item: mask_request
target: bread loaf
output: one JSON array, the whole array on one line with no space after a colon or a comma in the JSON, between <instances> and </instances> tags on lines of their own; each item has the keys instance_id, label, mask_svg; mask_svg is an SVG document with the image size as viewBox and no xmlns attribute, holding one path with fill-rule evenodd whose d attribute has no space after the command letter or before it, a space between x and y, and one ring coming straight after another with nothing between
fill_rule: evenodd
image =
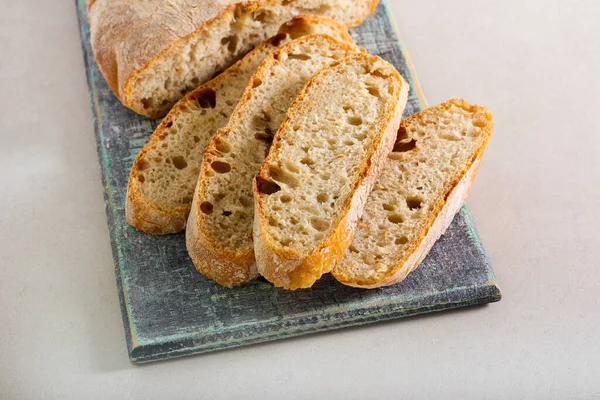
<instances>
[{"instance_id":1,"label":"bread loaf","mask_svg":"<svg viewBox=\"0 0 600 400\"><path fill-rule=\"evenodd\" d=\"M325 273L329 273L339 261L350 244L357 223L369 194L393 146L407 99L408 86L393 66L375 55L355 54L333 64L316 75L294 101L274 139L270 152L260 169L254 182L255 211L254 224L254 242L258 272L275 285L289 289L308 288Z\"/></svg>"},{"instance_id":2,"label":"bread loaf","mask_svg":"<svg viewBox=\"0 0 600 400\"><path fill-rule=\"evenodd\" d=\"M323 67L356 51L356 47L324 35L310 35L294 40L268 56L251 79L227 126L219 130L207 146L187 226L186 237L188 251L198 271L221 284L230 287L239 285L257 276L252 239L253 208L252 181L269 150L273 136L278 129L292 101L308 81Z\"/></svg>"},{"instance_id":3,"label":"bread loaf","mask_svg":"<svg viewBox=\"0 0 600 400\"><path fill-rule=\"evenodd\" d=\"M446 230L467 197L493 128L492 114L483 107L470 104L463 100L452 100L438 106L427 109L410 117L402 122L393 152L389 155L383 172L368 200L353 241L342 260L333 271L335 278L344 284L362 288L374 288L393 284L402 280L419 265L436 241Z\"/></svg>"},{"instance_id":4,"label":"bread loaf","mask_svg":"<svg viewBox=\"0 0 600 400\"><path fill-rule=\"evenodd\" d=\"M126 207L126 214L128 222L138 229L151 234L167 234L179 232L185 228L206 145L218 129L226 125L250 78L268 54L292 40L310 34L319 33L326 34L352 45L352 40L345 27L331 19L318 16L306 15L296 17L282 25L277 35L264 42L238 62L214 79L201 86L187 95L177 103L157 128L150 139L138 154L132 167L129 180Z\"/></svg>"},{"instance_id":5,"label":"bread loaf","mask_svg":"<svg viewBox=\"0 0 600 400\"><path fill-rule=\"evenodd\" d=\"M144 0L97 0L88 2L90 29L92 45L100 70L111 88L124 105L141 114L154 118L163 117L180 98L231 65L255 46L275 34L282 23L297 15L312 14L331 17L350 27L359 25L375 8L377 0Z\"/></svg>"}]
</instances>

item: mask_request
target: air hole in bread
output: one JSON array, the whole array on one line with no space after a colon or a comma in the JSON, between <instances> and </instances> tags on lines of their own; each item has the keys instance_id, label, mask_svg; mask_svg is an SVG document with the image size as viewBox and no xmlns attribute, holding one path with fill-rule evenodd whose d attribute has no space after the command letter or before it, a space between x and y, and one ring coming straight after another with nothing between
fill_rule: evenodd
<instances>
[{"instance_id":1,"label":"air hole in bread","mask_svg":"<svg viewBox=\"0 0 600 400\"><path fill-rule=\"evenodd\" d=\"M137 174L137 178L140 183L144 183L145 182L145 178L143 174L139 174L138 176Z\"/></svg>"},{"instance_id":2,"label":"air hole in bread","mask_svg":"<svg viewBox=\"0 0 600 400\"><path fill-rule=\"evenodd\" d=\"M344 145L348 146L352 146L354 145L354 141L352 141L352 140L348 138L344 140Z\"/></svg>"},{"instance_id":3,"label":"air hole in bread","mask_svg":"<svg viewBox=\"0 0 600 400\"><path fill-rule=\"evenodd\" d=\"M353 111L353 110L352 106L347 106L349 105L345 106L344 105L343 110L346 112Z\"/></svg>"},{"instance_id":4,"label":"air hole in bread","mask_svg":"<svg viewBox=\"0 0 600 400\"><path fill-rule=\"evenodd\" d=\"M302 164L307 165L309 166L314 164L315 163L312 159L308 157L304 157L301 161Z\"/></svg>"},{"instance_id":5,"label":"air hole in bread","mask_svg":"<svg viewBox=\"0 0 600 400\"><path fill-rule=\"evenodd\" d=\"M288 58L291 59L299 60L304 61L311 60L312 58L312 57L306 54L288 54Z\"/></svg>"},{"instance_id":6,"label":"air hole in bread","mask_svg":"<svg viewBox=\"0 0 600 400\"><path fill-rule=\"evenodd\" d=\"M386 79L390 78L390 74L385 72L382 72L382 70L378 69L371 72L372 77L373 76L381 78Z\"/></svg>"},{"instance_id":7,"label":"air hole in bread","mask_svg":"<svg viewBox=\"0 0 600 400\"><path fill-rule=\"evenodd\" d=\"M180 156L174 156L176 157L171 157L173 164L176 168L181 170L182 169L186 168L188 164L184 157Z\"/></svg>"},{"instance_id":8,"label":"air hole in bread","mask_svg":"<svg viewBox=\"0 0 600 400\"><path fill-rule=\"evenodd\" d=\"M287 6L291 4L291 2L292 4L294 0L283 0L282 3L283 6Z\"/></svg>"},{"instance_id":9,"label":"air hole in bread","mask_svg":"<svg viewBox=\"0 0 600 400\"><path fill-rule=\"evenodd\" d=\"M216 172L222 174L227 173L231 171L231 166L229 163L220 161L215 161L211 163L211 168Z\"/></svg>"},{"instance_id":10,"label":"air hole in bread","mask_svg":"<svg viewBox=\"0 0 600 400\"><path fill-rule=\"evenodd\" d=\"M375 96L373 97L381 98L381 95L379 91L376 87L372 86L367 86L367 89L370 95Z\"/></svg>"},{"instance_id":11,"label":"air hole in bread","mask_svg":"<svg viewBox=\"0 0 600 400\"><path fill-rule=\"evenodd\" d=\"M198 143L200 142L200 138L197 136L193 136L194 143Z\"/></svg>"},{"instance_id":12,"label":"air hole in bread","mask_svg":"<svg viewBox=\"0 0 600 400\"><path fill-rule=\"evenodd\" d=\"M317 217L313 217L310 221L311 222L311 226L316 230L320 232L326 231L330 226L330 223L326 220L322 218Z\"/></svg>"},{"instance_id":13,"label":"air hole in bread","mask_svg":"<svg viewBox=\"0 0 600 400\"><path fill-rule=\"evenodd\" d=\"M215 148L220 152L225 154L230 152L232 148L231 147L229 144L220 139L219 139L215 141Z\"/></svg>"},{"instance_id":14,"label":"air hole in bread","mask_svg":"<svg viewBox=\"0 0 600 400\"><path fill-rule=\"evenodd\" d=\"M328 138L327 141L330 145L335 146L337 144L337 140L334 138Z\"/></svg>"},{"instance_id":15,"label":"air hole in bread","mask_svg":"<svg viewBox=\"0 0 600 400\"><path fill-rule=\"evenodd\" d=\"M273 46L278 47L282 44L280 43L287 38L287 34L285 33L279 33L270 39L270 42Z\"/></svg>"},{"instance_id":16,"label":"air hole in bread","mask_svg":"<svg viewBox=\"0 0 600 400\"><path fill-rule=\"evenodd\" d=\"M136 163L137 168L139 171L143 171L149 167L151 165L143 158L139 158L137 162Z\"/></svg>"},{"instance_id":17,"label":"air hole in bread","mask_svg":"<svg viewBox=\"0 0 600 400\"><path fill-rule=\"evenodd\" d=\"M423 199L416 197L410 197L406 199L406 201L408 208L412 211L420 209L422 206Z\"/></svg>"},{"instance_id":18,"label":"air hole in bread","mask_svg":"<svg viewBox=\"0 0 600 400\"><path fill-rule=\"evenodd\" d=\"M329 195L326 193L321 193L317 195L317 201L321 203L325 203L329 201Z\"/></svg>"},{"instance_id":19,"label":"air hole in bread","mask_svg":"<svg viewBox=\"0 0 600 400\"><path fill-rule=\"evenodd\" d=\"M188 195L189 196L185 196L180 200L181 204L188 204L192 203L193 199L193 197Z\"/></svg>"},{"instance_id":20,"label":"air hole in bread","mask_svg":"<svg viewBox=\"0 0 600 400\"><path fill-rule=\"evenodd\" d=\"M270 195L279 192L282 188L277 184L271 181L265 179L257 175L256 179L258 192L265 195Z\"/></svg>"},{"instance_id":21,"label":"air hole in bread","mask_svg":"<svg viewBox=\"0 0 600 400\"><path fill-rule=\"evenodd\" d=\"M290 196L286 195L282 195L280 198L280 201L283 203L288 203L292 201L292 198Z\"/></svg>"},{"instance_id":22,"label":"air hole in bread","mask_svg":"<svg viewBox=\"0 0 600 400\"><path fill-rule=\"evenodd\" d=\"M396 136L396 142L392 151L396 153L403 153L410 150L414 149L417 145L417 141L413 139L409 139L408 134L402 125L398 130L398 134Z\"/></svg>"},{"instance_id":23,"label":"air hole in bread","mask_svg":"<svg viewBox=\"0 0 600 400\"><path fill-rule=\"evenodd\" d=\"M225 211L225 209L222 213L223 216L228 217L232 215L232 212L230 211Z\"/></svg>"},{"instance_id":24,"label":"air hole in bread","mask_svg":"<svg viewBox=\"0 0 600 400\"><path fill-rule=\"evenodd\" d=\"M402 237L396 239L395 242L396 245L403 245L407 243L408 242L408 238L406 236L402 236Z\"/></svg>"},{"instance_id":25,"label":"air hole in bread","mask_svg":"<svg viewBox=\"0 0 600 400\"><path fill-rule=\"evenodd\" d=\"M170 122L166 123L165 127L167 128L171 128L173 126L173 122L172 121L168 121Z\"/></svg>"},{"instance_id":26,"label":"air hole in bread","mask_svg":"<svg viewBox=\"0 0 600 400\"><path fill-rule=\"evenodd\" d=\"M254 78L252 82L252 87L255 88L259 87L262 83L263 83L261 79L257 78Z\"/></svg>"},{"instance_id":27,"label":"air hole in bread","mask_svg":"<svg viewBox=\"0 0 600 400\"><path fill-rule=\"evenodd\" d=\"M234 9L234 20L241 19L239 18L243 17L245 13L244 6L240 5Z\"/></svg>"},{"instance_id":28,"label":"air hole in bread","mask_svg":"<svg viewBox=\"0 0 600 400\"><path fill-rule=\"evenodd\" d=\"M251 123L253 128L258 131L258 130L262 130L269 127L268 124L271 120L270 116L267 112L263 111L262 111L260 115L254 115L252 118Z\"/></svg>"},{"instance_id":29,"label":"air hole in bread","mask_svg":"<svg viewBox=\"0 0 600 400\"><path fill-rule=\"evenodd\" d=\"M285 168L289 171L295 174L301 173L298 167L298 166L288 161L288 162L285 163Z\"/></svg>"},{"instance_id":30,"label":"air hole in bread","mask_svg":"<svg viewBox=\"0 0 600 400\"><path fill-rule=\"evenodd\" d=\"M297 178L293 176L289 173L275 166L270 166L268 170L268 174L273 180L287 185L291 187L298 186L299 182Z\"/></svg>"},{"instance_id":31,"label":"air hole in bread","mask_svg":"<svg viewBox=\"0 0 600 400\"><path fill-rule=\"evenodd\" d=\"M195 77L191 80L191 82L195 87L199 86L200 82L199 78Z\"/></svg>"},{"instance_id":32,"label":"air hole in bread","mask_svg":"<svg viewBox=\"0 0 600 400\"><path fill-rule=\"evenodd\" d=\"M194 99L199 107L205 109L212 108L216 108L216 91L207 88L194 95Z\"/></svg>"},{"instance_id":33,"label":"air hole in bread","mask_svg":"<svg viewBox=\"0 0 600 400\"><path fill-rule=\"evenodd\" d=\"M355 136L353 137L360 141L362 141L366 139L367 137L367 133L363 132L353 135Z\"/></svg>"},{"instance_id":34,"label":"air hole in bread","mask_svg":"<svg viewBox=\"0 0 600 400\"><path fill-rule=\"evenodd\" d=\"M267 22L271 19L271 13L272 12L264 10L266 11L259 11L252 14L252 19L258 22L263 23Z\"/></svg>"},{"instance_id":35,"label":"air hole in bread","mask_svg":"<svg viewBox=\"0 0 600 400\"><path fill-rule=\"evenodd\" d=\"M269 133L267 133L267 129L269 128L266 128L265 131L261 132L256 132L255 135L255 139L256 139L265 143L269 146L272 142L272 136L269 131ZM262 159L261 162L262 164Z\"/></svg>"},{"instance_id":36,"label":"air hole in bread","mask_svg":"<svg viewBox=\"0 0 600 400\"><path fill-rule=\"evenodd\" d=\"M239 40L237 35L234 35L236 34L226 37L221 40L221 44L224 46L227 46L227 50L231 53L235 52L237 48Z\"/></svg>"},{"instance_id":37,"label":"air hole in bread","mask_svg":"<svg viewBox=\"0 0 600 400\"><path fill-rule=\"evenodd\" d=\"M153 102L152 100L147 98L143 98L141 101L142 105L144 109L148 109L151 108Z\"/></svg>"},{"instance_id":38,"label":"air hole in bread","mask_svg":"<svg viewBox=\"0 0 600 400\"><path fill-rule=\"evenodd\" d=\"M269 220L269 225L272 226L276 226L278 225L277 222L274 217L270 217Z\"/></svg>"},{"instance_id":39,"label":"air hole in bread","mask_svg":"<svg viewBox=\"0 0 600 400\"><path fill-rule=\"evenodd\" d=\"M204 201L206 202L202 202L200 206L201 211L205 214L208 215L212 214L213 212L214 207L212 203L208 202Z\"/></svg>"},{"instance_id":40,"label":"air hole in bread","mask_svg":"<svg viewBox=\"0 0 600 400\"><path fill-rule=\"evenodd\" d=\"M388 216L388 220L392 223L397 224L401 224L404 222L404 218L399 214L392 214Z\"/></svg>"},{"instance_id":41,"label":"air hole in bread","mask_svg":"<svg viewBox=\"0 0 600 400\"><path fill-rule=\"evenodd\" d=\"M353 126L359 126L363 124L363 120L361 117L353 116L352 117L348 117L348 123Z\"/></svg>"},{"instance_id":42,"label":"air hole in bread","mask_svg":"<svg viewBox=\"0 0 600 400\"><path fill-rule=\"evenodd\" d=\"M328 173L321 173L320 176L321 179L325 181L328 181L331 177L332 176Z\"/></svg>"},{"instance_id":43,"label":"air hole in bread","mask_svg":"<svg viewBox=\"0 0 600 400\"><path fill-rule=\"evenodd\" d=\"M394 211L394 207L392 205L385 203L387 204L383 204L383 209L387 211Z\"/></svg>"}]
</instances>

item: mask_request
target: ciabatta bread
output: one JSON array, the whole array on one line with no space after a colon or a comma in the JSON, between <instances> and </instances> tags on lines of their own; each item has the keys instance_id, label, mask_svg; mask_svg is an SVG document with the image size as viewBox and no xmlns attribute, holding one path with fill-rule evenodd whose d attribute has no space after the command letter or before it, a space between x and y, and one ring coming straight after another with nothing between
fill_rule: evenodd
<instances>
[{"instance_id":1,"label":"ciabatta bread","mask_svg":"<svg viewBox=\"0 0 600 400\"><path fill-rule=\"evenodd\" d=\"M255 46L275 34L282 23L297 15L312 14L331 17L350 27L359 25L375 8L377 0L143 0L97 0L88 2L91 40L98 65L107 82L124 105L141 114L154 118L163 117L176 102L186 94L231 65Z\"/></svg>"},{"instance_id":2,"label":"ciabatta bread","mask_svg":"<svg viewBox=\"0 0 600 400\"><path fill-rule=\"evenodd\" d=\"M257 277L252 239L253 207L252 181L270 148L273 136L278 129L292 101L308 81L323 67L356 51L356 47L324 35L311 35L294 40L268 56L251 79L246 90L226 127L219 130L207 146L186 231L187 249L198 271L225 286L234 287Z\"/></svg>"},{"instance_id":3,"label":"ciabatta bread","mask_svg":"<svg viewBox=\"0 0 600 400\"><path fill-rule=\"evenodd\" d=\"M238 62L214 79L201 86L181 99L163 120L136 158L130 173L126 206L126 214L128 222L138 229L151 234L167 234L179 232L185 228L206 145L219 128L224 127L241 97L250 78L268 54L292 40L306 35L319 33L329 35L352 46L352 40L345 27L331 19L318 16L307 15L296 17L282 25L277 35L264 42Z\"/></svg>"},{"instance_id":4,"label":"ciabatta bread","mask_svg":"<svg viewBox=\"0 0 600 400\"><path fill-rule=\"evenodd\" d=\"M291 106L275 138L269 154L260 169L254 182L255 211L254 224L254 239L257 267L260 274L277 286L289 289L308 288L324 274L330 272L339 261L350 244L359 216L393 146L407 99L408 86L393 66L375 55L354 54L324 69L309 82Z\"/></svg>"},{"instance_id":5,"label":"ciabatta bread","mask_svg":"<svg viewBox=\"0 0 600 400\"><path fill-rule=\"evenodd\" d=\"M463 100L452 100L438 106L427 109L410 117L402 122L394 150L389 156L384 171L369 198L351 246L333 272L334 277L343 284L363 288L374 288L393 284L402 280L419 265L439 237L445 232L467 197L493 128L492 114L483 107L470 104Z\"/></svg>"}]
</instances>

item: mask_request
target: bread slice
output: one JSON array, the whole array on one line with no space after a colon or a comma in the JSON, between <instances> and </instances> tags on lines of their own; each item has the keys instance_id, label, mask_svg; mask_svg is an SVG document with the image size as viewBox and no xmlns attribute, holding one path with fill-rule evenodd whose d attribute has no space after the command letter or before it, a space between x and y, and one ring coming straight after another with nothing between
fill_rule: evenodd
<instances>
[{"instance_id":1,"label":"bread slice","mask_svg":"<svg viewBox=\"0 0 600 400\"><path fill-rule=\"evenodd\" d=\"M89 3L89 14L91 41L99 68L111 88L124 105L139 113L152 118L163 117L177 101L190 91L214 77L218 72L227 68L258 44L275 34L282 23L297 15L310 14L326 16L337 20L348 27L358 26L375 8L378 0L205 0L201 1L177 0L98 0Z\"/></svg>"},{"instance_id":2,"label":"bread slice","mask_svg":"<svg viewBox=\"0 0 600 400\"><path fill-rule=\"evenodd\" d=\"M187 95L177 103L157 128L149 140L137 156L130 173L126 205L126 216L129 223L138 229L151 234L167 234L179 232L185 228L206 145L218 129L226 125L248 82L268 54L292 40L302 36L318 33L326 34L349 44L353 42L345 27L333 20L325 17L307 15L296 17L282 25L277 35L264 42L233 66L217 77Z\"/></svg>"},{"instance_id":3,"label":"bread slice","mask_svg":"<svg viewBox=\"0 0 600 400\"><path fill-rule=\"evenodd\" d=\"M253 205L252 182L271 145L273 135L278 129L292 101L308 81L323 67L356 51L356 47L324 35L310 35L294 40L268 56L254 75L226 127L219 130L207 146L187 226L186 234L188 251L198 271L224 286L233 287L257 277L252 240Z\"/></svg>"},{"instance_id":4,"label":"bread slice","mask_svg":"<svg viewBox=\"0 0 600 400\"><path fill-rule=\"evenodd\" d=\"M406 101L409 87L392 65L376 56L364 54L355 54L333 64L316 75L295 100L274 140L270 153L262 165L254 182L255 211L254 226L254 241L257 267L260 274L277 286L289 289L308 288L325 273L330 272L349 246L367 197L380 173L388 154L392 150Z\"/></svg>"},{"instance_id":5,"label":"bread slice","mask_svg":"<svg viewBox=\"0 0 600 400\"><path fill-rule=\"evenodd\" d=\"M463 100L451 100L438 106L427 109L410 117L402 122L393 152L389 156L384 171L369 198L358 229L351 246L333 272L334 277L343 284L363 288L374 288L393 284L402 280L419 265L436 241L446 230L466 199L493 128L492 115L484 107L470 104Z\"/></svg>"}]
</instances>

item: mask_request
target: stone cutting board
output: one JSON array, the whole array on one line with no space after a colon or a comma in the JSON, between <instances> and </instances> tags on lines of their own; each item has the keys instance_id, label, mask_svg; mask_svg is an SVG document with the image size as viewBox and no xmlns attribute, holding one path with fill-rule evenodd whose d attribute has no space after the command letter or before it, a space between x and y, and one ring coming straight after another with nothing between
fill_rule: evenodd
<instances>
[{"instance_id":1,"label":"stone cutting board","mask_svg":"<svg viewBox=\"0 0 600 400\"><path fill-rule=\"evenodd\" d=\"M81 37L94 117L98 154L101 167L108 223L115 263L115 269L129 355L134 364L206 352L419 314L499 301L501 294L468 209L464 207L456 217L448 231L436 244L421 266L403 282L391 287L373 290L360 290L343 286L327 275L311 289L292 292L277 289L265 281L257 280L243 287L232 290L221 287L197 273L186 252L184 234L156 237L143 234L127 224L124 211L128 174L135 157L159 122L137 115L120 104L100 74L91 50L87 12L84 0L77 0ZM387 2L381 0L375 13L362 25L351 32L358 44L394 64L412 87L404 116L415 113L427 106L408 56L401 42Z\"/></svg>"}]
</instances>

